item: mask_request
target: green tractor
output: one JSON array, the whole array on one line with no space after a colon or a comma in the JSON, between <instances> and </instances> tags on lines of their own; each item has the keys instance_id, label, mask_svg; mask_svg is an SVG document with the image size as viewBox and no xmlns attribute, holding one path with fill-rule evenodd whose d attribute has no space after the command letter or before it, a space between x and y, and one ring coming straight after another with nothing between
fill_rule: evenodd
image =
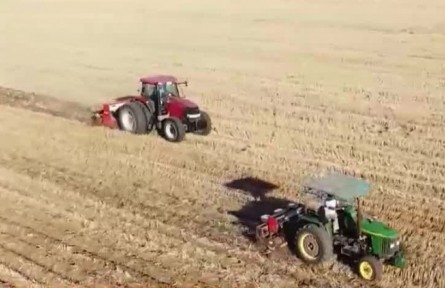
<instances>
[{"instance_id":1,"label":"green tractor","mask_svg":"<svg viewBox=\"0 0 445 288\"><path fill-rule=\"evenodd\" d=\"M318 264L332 259L336 252L350 260L355 262L358 273L363 280L373 281L381 278L384 263L400 268L406 265L404 253L399 241L397 232L378 220L363 214L360 210L359 198L368 194L371 187L367 182L357 178L340 174L332 174L312 179L303 185L303 193L309 194L323 200L335 200L337 204L334 210L337 217L331 220L327 215L326 209L323 205L317 210L298 203L291 203L285 208L276 209L272 215L261 215L261 223L256 228L256 238L266 244L268 254L278 246L282 247L288 245L302 261L308 264Z\"/></svg>"}]
</instances>

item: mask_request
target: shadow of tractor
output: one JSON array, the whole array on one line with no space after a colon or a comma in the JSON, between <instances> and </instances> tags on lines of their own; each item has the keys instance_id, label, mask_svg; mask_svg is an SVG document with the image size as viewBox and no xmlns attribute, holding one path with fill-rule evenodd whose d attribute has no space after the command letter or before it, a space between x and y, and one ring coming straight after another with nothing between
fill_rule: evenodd
<instances>
[{"instance_id":1,"label":"shadow of tractor","mask_svg":"<svg viewBox=\"0 0 445 288\"><path fill-rule=\"evenodd\" d=\"M286 207L291 201L285 199L274 197L268 197L267 194L274 190L280 188L277 185L254 177L244 177L246 178L237 179L225 184L227 188L233 189L252 196L254 200L247 203L239 210L235 211L228 211L229 214L237 218L237 224L242 226L243 230L243 235L253 242L256 242L255 231L256 226L260 223L260 216L266 214L272 214L275 209Z\"/></svg>"}]
</instances>

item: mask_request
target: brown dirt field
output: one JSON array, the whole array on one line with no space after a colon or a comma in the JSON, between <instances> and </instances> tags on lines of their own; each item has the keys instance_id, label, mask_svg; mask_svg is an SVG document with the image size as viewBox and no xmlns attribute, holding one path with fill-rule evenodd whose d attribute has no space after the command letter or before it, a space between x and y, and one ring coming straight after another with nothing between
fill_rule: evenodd
<instances>
[{"instance_id":1,"label":"brown dirt field","mask_svg":"<svg viewBox=\"0 0 445 288\"><path fill-rule=\"evenodd\" d=\"M408 267L402 270L385 267L384 279L368 287L445 287L445 124L445 27L443 20L445 5L438 0L425 4L412 0L354 2L349 0L315 2L299 1L227 1L219 3L201 0L154 3L140 0L84 1L24 1L3 0L0 8L0 85L37 93L0 87L0 283L22 287L138 284L155 287L206 287L366 287L348 267L339 263L311 268L284 252L270 259L261 256L258 247L246 238L231 211L250 210L259 215L264 207L253 201L253 196L228 188L226 183L245 177L257 177L279 186L269 195L277 203L299 199L299 183L304 177L325 169L337 169L364 177L376 186L365 202L365 209L401 232L408 251ZM138 136L86 125L89 107L105 99L132 92L138 76L158 72L172 73L191 80L186 92L211 114L216 129L208 138L188 135L182 144L171 144L156 135Z\"/></svg>"}]
</instances>

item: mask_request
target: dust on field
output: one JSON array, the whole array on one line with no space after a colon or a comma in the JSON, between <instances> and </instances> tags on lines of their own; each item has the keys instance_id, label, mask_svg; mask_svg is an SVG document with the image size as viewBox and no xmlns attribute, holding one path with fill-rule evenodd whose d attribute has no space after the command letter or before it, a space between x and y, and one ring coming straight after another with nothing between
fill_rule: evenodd
<instances>
[{"instance_id":1,"label":"dust on field","mask_svg":"<svg viewBox=\"0 0 445 288\"><path fill-rule=\"evenodd\" d=\"M20 107L31 111L40 112L59 117L76 120L85 123L90 123L92 109L75 102L68 101L57 98L44 95L37 95L34 93L27 93L23 91L2 87L0 87L0 105L5 105L13 107Z\"/></svg>"}]
</instances>

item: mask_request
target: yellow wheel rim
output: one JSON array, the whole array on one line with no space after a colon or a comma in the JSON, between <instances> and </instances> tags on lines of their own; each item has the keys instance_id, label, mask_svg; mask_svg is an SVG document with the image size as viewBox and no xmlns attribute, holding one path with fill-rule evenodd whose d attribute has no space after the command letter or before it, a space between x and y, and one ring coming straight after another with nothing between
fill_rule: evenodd
<instances>
[{"instance_id":1,"label":"yellow wheel rim","mask_svg":"<svg viewBox=\"0 0 445 288\"><path fill-rule=\"evenodd\" d=\"M299 238L298 245L299 250L304 258L311 260L315 260L319 253L319 247L317 242L315 238L312 234L306 233Z\"/></svg>"},{"instance_id":2,"label":"yellow wheel rim","mask_svg":"<svg viewBox=\"0 0 445 288\"><path fill-rule=\"evenodd\" d=\"M364 261L366 262L362 262L359 267L360 273L363 278L367 280L371 280L373 276L374 272L372 267L369 262Z\"/></svg>"}]
</instances>

